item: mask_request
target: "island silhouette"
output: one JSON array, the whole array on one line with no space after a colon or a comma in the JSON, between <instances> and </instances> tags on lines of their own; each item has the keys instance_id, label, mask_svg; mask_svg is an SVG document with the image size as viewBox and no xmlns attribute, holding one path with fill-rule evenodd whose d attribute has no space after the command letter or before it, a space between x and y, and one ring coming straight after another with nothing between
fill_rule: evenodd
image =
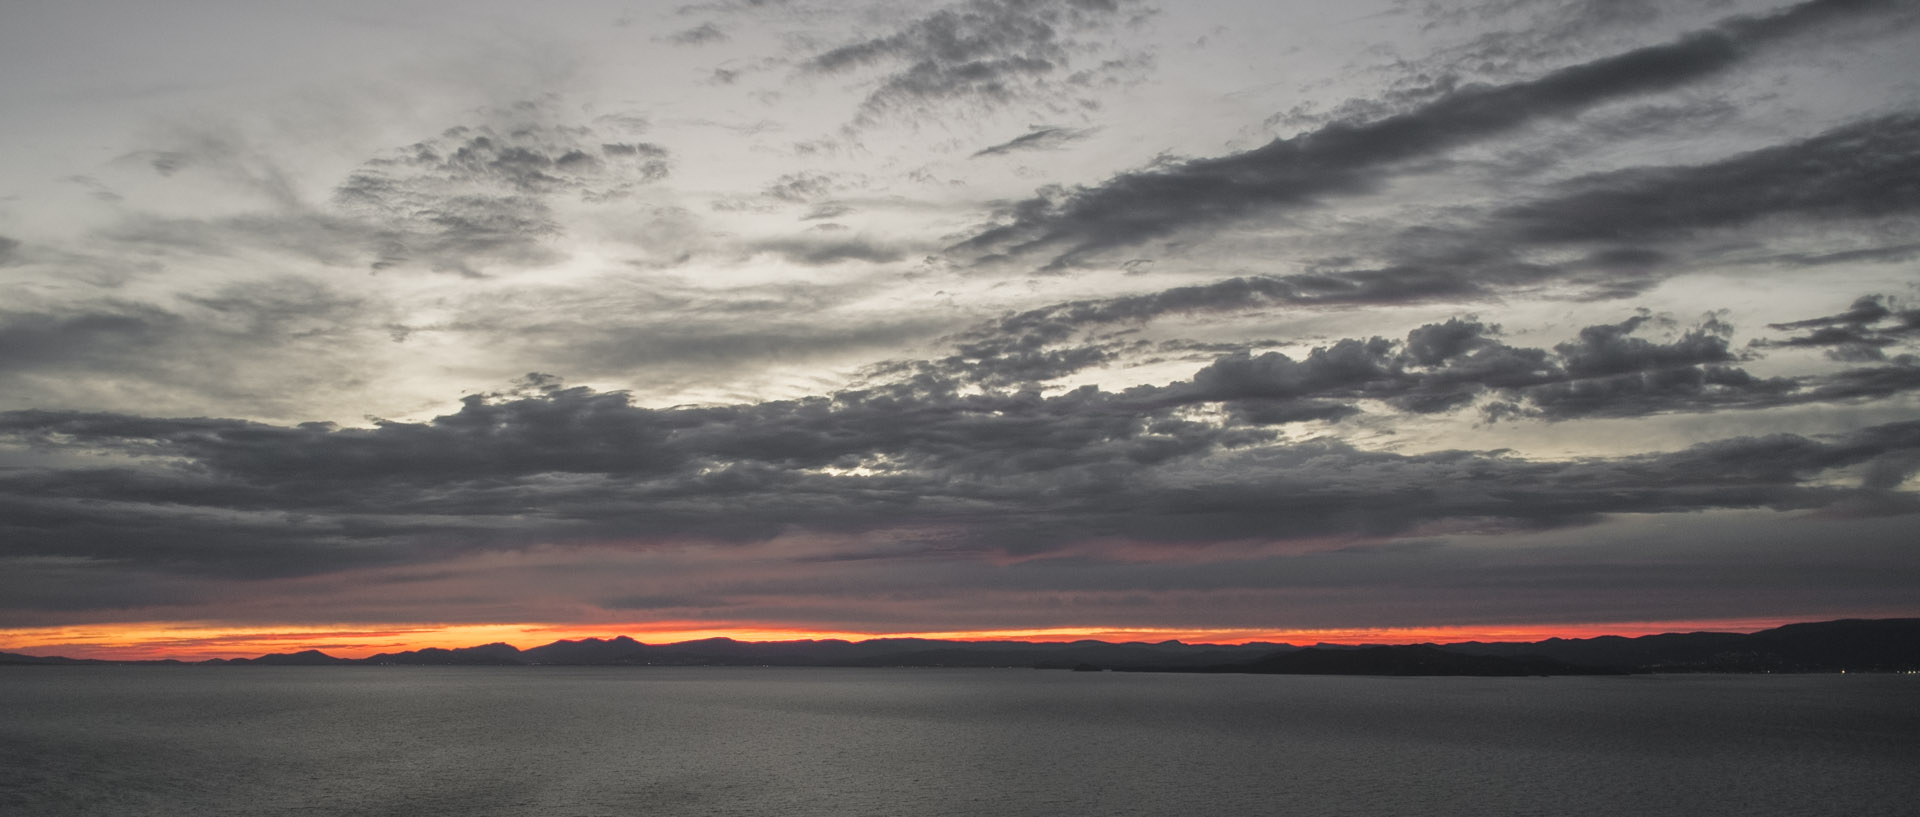
<instances>
[{"instance_id":1,"label":"island silhouette","mask_svg":"<svg viewBox=\"0 0 1920 817\"><path fill-rule=\"evenodd\" d=\"M455 649L429 648L346 659L314 650L205 661L76 659L0 652L0 665L188 664L223 666L678 666L885 667L1010 667L1094 671L1405 676L1518 676L1695 673L1920 672L1920 619L1846 619L1792 624L1752 633L1703 632L1545 640L1533 642L1472 642L1378 646L1296 645L1262 642L1227 645L1211 644L1081 641L1065 642L963 641L905 638L749 642L720 638L650 645L625 636L564 640L523 650L502 642Z\"/></svg>"}]
</instances>

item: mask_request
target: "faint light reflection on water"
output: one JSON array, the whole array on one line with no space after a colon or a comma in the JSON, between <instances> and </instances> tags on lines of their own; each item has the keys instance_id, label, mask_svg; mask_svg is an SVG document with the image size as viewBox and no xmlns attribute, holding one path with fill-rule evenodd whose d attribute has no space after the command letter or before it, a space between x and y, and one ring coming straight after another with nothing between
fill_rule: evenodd
<instances>
[{"instance_id":1,"label":"faint light reflection on water","mask_svg":"<svg viewBox=\"0 0 1920 817\"><path fill-rule=\"evenodd\" d=\"M752 668L0 667L0 814L39 815L695 815L1180 815L1200 813L1298 815L1715 815L1719 814L1908 815L1920 795L1920 679L1913 676L1690 676L1524 679L1412 679L1078 673L1011 670L756 669Z\"/></svg>"}]
</instances>

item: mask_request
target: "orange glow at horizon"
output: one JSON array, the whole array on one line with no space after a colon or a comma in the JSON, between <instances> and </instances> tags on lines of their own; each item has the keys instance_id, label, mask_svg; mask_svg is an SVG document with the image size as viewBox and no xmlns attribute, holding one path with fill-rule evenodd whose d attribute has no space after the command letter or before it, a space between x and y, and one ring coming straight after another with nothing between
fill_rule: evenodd
<instances>
[{"instance_id":1,"label":"orange glow at horizon","mask_svg":"<svg viewBox=\"0 0 1920 817\"><path fill-rule=\"evenodd\" d=\"M1537 641L1552 638L1585 638L1603 635L1634 636L1673 632L1755 632L1806 618L1614 622L1576 624L1350 628L1333 629L1053 628L921 632L858 632L756 624L717 624L709 622L458 624L429 623L334 626L229 626L203 622L141 622L32 628L0 629L0 651L46 656L124 660L236 658L315 649L337 657L352 658L433 647L452 649L503 641L523 650L555 641L628 636L653 645L720 637L744 641L910 638L968 641L1066 642L1080 640L1237 644L1246 642L1372 644L1483 641Z\"/></svg>"}]
</instances>

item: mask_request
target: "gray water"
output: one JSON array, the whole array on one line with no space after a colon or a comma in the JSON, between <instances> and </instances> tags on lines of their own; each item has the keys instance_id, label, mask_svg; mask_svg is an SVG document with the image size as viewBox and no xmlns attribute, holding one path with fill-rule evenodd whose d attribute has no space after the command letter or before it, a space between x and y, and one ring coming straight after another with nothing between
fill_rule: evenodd
<instances>
[{"instance_id":1,"label":"gray water","mask_svg":"<svg viewBox=\"0 0 1920 817\"><path fill-rule=\"evenodd\" d=\"M1920 676L1673 676L1621 678L1417 679L1073 673L1024 670L755 669L751 668L0 667L0 815L553 815L1445 815L1911 815L1920 812Z\"/></svg>"}]
</instances>

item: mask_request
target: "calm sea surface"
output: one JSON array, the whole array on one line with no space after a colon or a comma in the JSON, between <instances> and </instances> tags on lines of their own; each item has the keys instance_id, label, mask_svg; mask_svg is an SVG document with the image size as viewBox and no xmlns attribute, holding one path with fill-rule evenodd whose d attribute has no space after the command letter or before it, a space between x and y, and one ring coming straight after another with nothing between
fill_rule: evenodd
<instances>
[{"instance_id":1,"label":"calm sea surface","mask_svg":"<svg viewBox=\"0 0 1920 817\"><path fill-rule=\"evenodd\" d=\"M1902 815L1920 814L1920 676L1710 676L1519 679L1415 679L1066 673L1057 671L690 668L334 668L0 667L0 814L9 815L831 815Z\"/></svg>"}]
</instances>

